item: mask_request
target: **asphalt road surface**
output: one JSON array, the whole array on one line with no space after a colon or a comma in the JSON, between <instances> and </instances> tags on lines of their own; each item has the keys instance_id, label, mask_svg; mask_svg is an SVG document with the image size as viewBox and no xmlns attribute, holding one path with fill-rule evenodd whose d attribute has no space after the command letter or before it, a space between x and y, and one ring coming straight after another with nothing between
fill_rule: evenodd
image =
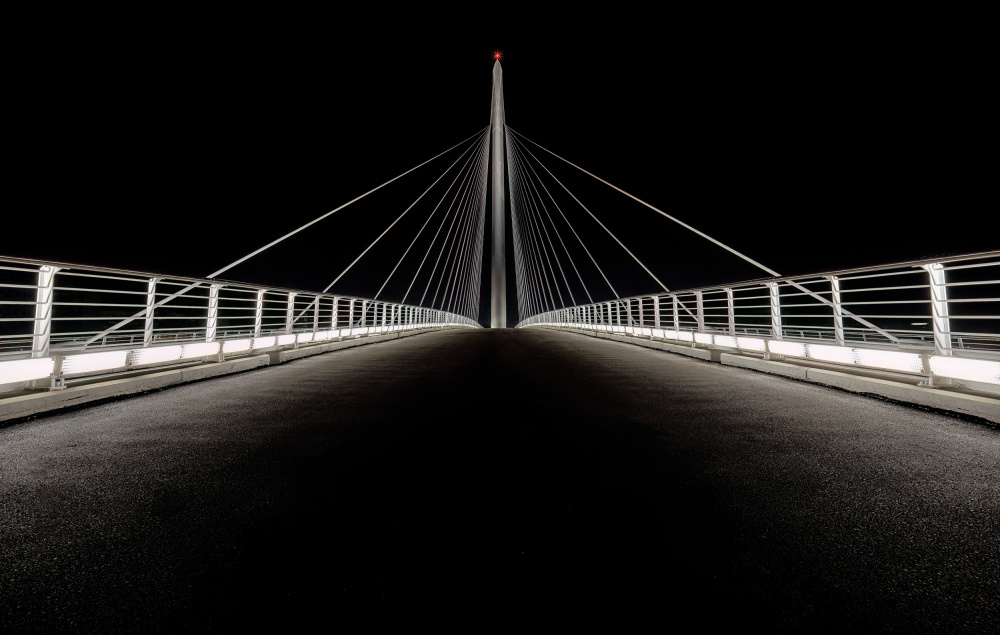
<instances>
[{"instance_id":1,"label":"asphalt road surface","mask_svg":"<svg viewBox=\"0 0 1000 635\"><path fill-rule=\"evenodd\" d=\"M469 632L558 629L582 625L605 631L717 632L723 628L775 632L985 633L1000 625L1000 429L801 382L554 330L462 330L365 346L0 427L0 632L90 633L353 632L398 627Z\"/></svg>"}]
</instances>

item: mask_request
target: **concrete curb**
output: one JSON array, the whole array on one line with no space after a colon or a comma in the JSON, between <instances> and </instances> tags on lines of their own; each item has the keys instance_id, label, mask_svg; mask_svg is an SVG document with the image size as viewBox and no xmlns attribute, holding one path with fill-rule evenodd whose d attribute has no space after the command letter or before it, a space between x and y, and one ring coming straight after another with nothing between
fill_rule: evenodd
<instances>
[{"instance_id":1,"label":"concrete curb","mask_svg":"<svg viewBox=\"0 0 1000 635\"><path fill-rule=\"evenodd\" d=\"M93 401L149 391L175 385L267 366L269 362L268 355L257 355L187 368L165 371L58 390L14 397L0 401L0 421L24 417L52 410L79 405Z\"/></svg>"},{"instance_id":2,"label":"concrete curb","mask_svg":"<svg viewBox=\"0 0 1000 635\"><path fill-rule=\"evenodd\" d=\"M89 402L140 393L176 385L278 364L304 357L421 334L442 329L422 329L418 330L372 335L354 339L248 356L185 368L167 370L137 376L66 388L62 390L29 394L0 400L0 422L21 418L49 411L85 404Z\"/></svg>"},{"instance_id":3,"label":"concrete curb","mask_svg":"<svg viewBox=\"0 0 1000 635\"><path fill-rule=\"evenodd\" d=\"M700 349L653 340L646 340L627 336L596 333L574 329L554 329L656 349L741 368L783 376L802 381L830 386L857 393L882 397L892 400L980 418L1000 424L1000 400L908 384L832 370L816 368L728 353L715 349Z\"/></svg>"}]
</instances>

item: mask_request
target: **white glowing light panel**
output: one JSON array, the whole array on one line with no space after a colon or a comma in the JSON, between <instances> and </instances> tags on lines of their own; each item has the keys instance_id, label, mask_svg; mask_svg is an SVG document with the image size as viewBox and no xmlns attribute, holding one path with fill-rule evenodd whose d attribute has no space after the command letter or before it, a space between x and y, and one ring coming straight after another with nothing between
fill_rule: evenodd
<instances>
[{"instance_id":1,"label":"white glowing light panel","mask_svg":"<svg viewBox=\"0 0 1000 635\"><path fill-rule=\"evenodd\" d=\"M271 347L276 345L276 338L272 336L267 336L265 337L257 337L253 339L253 347L254 349Z\"/></svg>"},{"instance_id":2,"label":"white glowing light panel","mask_svg":"<svg viewBox=\"0 0 1000 635\"><path fill-rule=\"evenodd\" d=\"M181 359L186 359L197 358L211 355L218 354L220 349L220 344L217 342L206 342L202 343L182 345Z\"/></svg>"},{"instance_id":3,"label":"white glowing light panel","mask_svg":"<svg viewBox=\"0 0 1000 635\"><path fill-rule=\"evenodd\" d=\"M738 348L737 338L732 336L714 335L714 342L716 345L728 347L733 348Z\"/></svg>"},{"instance_id":4,"label":"white glowing light panel","mask_svg":"<svg viewBox=\"0 0 1000 635\"><path fill-rule=\"evenodd\" d=\"M951 357L931 356L930 360L931 372L936 375L957 379L995 384L1000 384L1000 362L983 360L974 360Z\"/></svg>"},{"instance_id":5,"label":"white glowing light panel","mask_svg":"<svg viewBox=\"0 0 1000 635\"><path fill-rule=\"evenodd\" d=\"M222 349L224 353L232 353L250 350L252 343L250 339L242 339L240 340L234 340L224 341Z\"/></svg>"},{"instance_id":6,"label":"white glowing light panel","mask_svg":"<svg viewBox=\"0 0 1000 635\"><path fill-rule=\"evenodd\" d=\"M771 353L799 357L806 357L806 352L805 345L797 342L773 341L768 341L768 349Z\"/></svg>"},{"instance_id":7,"label":"white glowing light panel","mask_svg":"<svg viewBox=\"0 0 1000 635\"><path fill-rule=\"evenodd\" d=\"M678 340L691 342L694 341L694 336L691 332L683 331L678 331L676 338Z\"/></svg>"},{"instance_id":8,"label":"white glowing light panel","mask_svg":"<svg viewBox=\"0 0 1000 635\"><path fill-rule=\"evenodd\" d=\"M859 365L916 373L921 373L923 369L921 358L918 354L868 349L854 349L857 356L857 361Z\"/></svg>"},{"instance_id":9,"label":"white glowing light panel","mask_svg":"<svg viewBox=\"0 0 1000 635\"><path fill-rule=\"evenodd\" d=\"M694 333L694 339L697 343L708 344L712 344L712 336L707 334L699 333Z\"/></svg>"},{"instance_id":10,"label":"white glowing light panel","mask_svg":"<svg viewBox=\"0 0 1000 635\"><path fill-rule=\"evenodd\" d=\"M63 361L62 372L66 374L72 374L104 370L126 366L129 351L111 351L67 356Z\"/></svg>"},{"instance_id":11,"label":"white glowing light panel","mask_svg":"<svg viewBox=\"0 0 1000 635\"><path fill-rule=\"evenodd\" d=\"M300 343L311 342L314 338L314 333L299 333L296 340Z\"/></svg>"},{"instance_id":12,"label":"white glowing light panel","mask_svg":"<svg viewBox=\"0 0 1000 635\"><path fill-rule=\"evenodd\" d=\"M738 348L746 350L751 350L760 352L764 352L766 349L766 344L765 340L757 338L739 337L737 339Z\"/></svg>"},{"instance_id":13,"label":"white glowing light panel","mask_svg":"<svg viewBox=\"0 0 1000 635\"><path fill-rule=\"evenodd\" d=\"M652 329L652 336L658 338L662 339L666 336L664 330L660 329Z\"/></svg>"},{"instance_id":14,"label":"white glowing light panel","mask_svg":"<svg viewBox=\"0 0 1000 635\"><path fill-rule=\"evenodd\" d=\"M283 335L277 336L277 345L285 345L294 343L296 338L295 334L287 334Z\"/></svg>"},{"instance_id":15,"label":"white glowing light panel","mask_svg":"<svg viewBox=\"0 0 1000 635\"><path fill-rule=\"evenodd\" d=\"M330 339L330 331L323 331L315 333L314 341L324 341Z\"/></svg>"},{"instance_id":16,"label":"white glowing light panel","mask_svg":"<svg viewBox=\"0 0 1000 635\"><path fill-rule=\"evenodd\" d=\"M839 363L852 364L857 362L857 355L855 349L833 346L808 344L807 349L809 358Z\"/></svg>"},{"instance_id":17,"label":"white glowing light panel","mask_svg":"<svg viewBox=\"0 0 1000 635\"><path fill-rule=\"evenodd\" d=\"M6 383L19 382L45 378L52 374L54 367L54 360L51 358L39 358L37 359L19 360L0 362L0 383Z\"/></svg>"},{"instance_id":18,"label":"white glowing light panel","mask_svg":"<svg viewBox=\"0 0 1000 635\"><path fill-rule=\"evenodd\" d=\"M161 347L156 347L132 350L132 364L137 365L166 362L167 361L173 361L181 358L182 350L182 346L165 346Z\"/></svg>"}]
</instances>

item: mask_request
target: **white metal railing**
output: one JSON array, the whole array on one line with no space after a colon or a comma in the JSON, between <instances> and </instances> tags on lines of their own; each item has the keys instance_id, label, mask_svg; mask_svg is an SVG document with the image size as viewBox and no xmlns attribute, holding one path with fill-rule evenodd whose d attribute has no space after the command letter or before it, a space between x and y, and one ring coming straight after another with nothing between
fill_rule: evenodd
<instances>
[{"instance_id":1,"label":"white metal railing","mask_svg":"<svg viewBox=\"0 0 1000 635\"><path fill-rule=\"evenodd\" d=\"M981 253L800 276L768 279L621 299L548 311L523 320L518 326L560 326L654 338L764 354L804 358L925 375L927 385L954 383L954 379L1000 385L1000 251Z\"/></svg>"},{"instance_id":2,"label":"white metal railing","mask_svg":"<svg viewBox=\"0 0 1000 635\"><path fill-rule=\"evenodd\" d=\"M419 328L480 327L468 317L428 308L339 295L270 287L227 281L189 278L0 256L0 387L32 381L36 387L60 388L67 377L201 358L215 358L331 340Z\"/></svg>"}]
</instances>

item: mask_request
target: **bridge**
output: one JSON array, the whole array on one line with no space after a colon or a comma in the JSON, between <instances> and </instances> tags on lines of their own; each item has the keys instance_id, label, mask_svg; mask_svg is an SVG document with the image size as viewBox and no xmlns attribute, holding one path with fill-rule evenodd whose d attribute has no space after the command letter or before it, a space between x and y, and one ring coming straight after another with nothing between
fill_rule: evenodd
<instances>
[{"instance_id":1,"label":"bridge","mask_svg":"<svg viewBox=\"0 0 1000 635\"><path fill-rule=\"evenodd\" d=\"M393 177L200 278L19 257L0 257L0 502L0 632L234 632L248 629L433 623L447 626L570 623L629 625L667 620L685 631L757 626L781 632L987 632L1000 622L1000 473L999 250L785 276L754 251L716 239L697 220L670 213L506 125L501 62L495 61L489 125ZM314 289L231 280L249 264L423 174L416 196L398 208ZM707 243L711 255L756 271L756 278L677 289L647 244L612 221L617 211L589 204L557 166L597 184L644 214L627 223L660 233L668 226ZM341 284L366 266L379 276L367 294L344 293Z\"/></svg>"}]
</instances>

